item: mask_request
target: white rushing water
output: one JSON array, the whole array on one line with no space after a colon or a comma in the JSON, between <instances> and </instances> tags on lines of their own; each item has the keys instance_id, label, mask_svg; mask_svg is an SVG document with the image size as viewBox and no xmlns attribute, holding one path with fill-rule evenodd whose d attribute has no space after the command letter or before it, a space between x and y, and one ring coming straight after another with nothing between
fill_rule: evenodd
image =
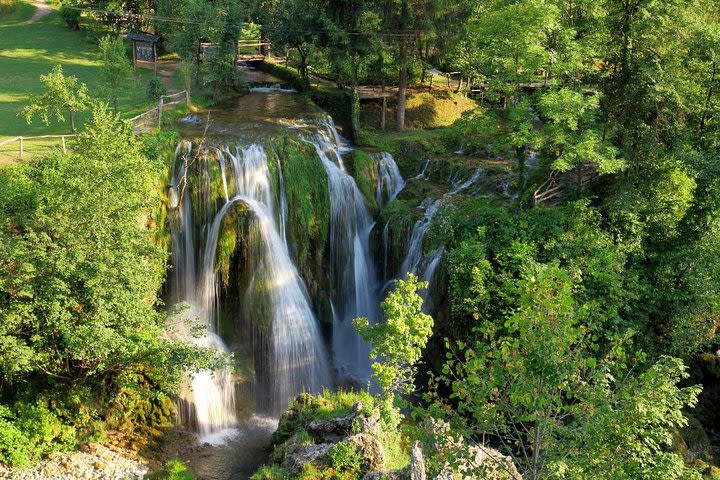
<instances>
[{"instance_id":1,"label":"white rushing water","mask_svg":"<svg viewBox=\"0 0 720 480\"><path fill-rule=\"evenodd\" d=\"M432 223L432 221L442 202L441 200L435 200L428 198L422 202L421 207L424 211L423 215L415 224L411 233L408 245L408 250L401 266L400 273L402 277L409 273L418 275L422 272L419 271L423 257L423 244L424 238Z\"/></svg>"},{"instance_id":2,"label":"white rushing water","mask_svg":"<svg viewBox=\"0 0 720 480\"><path fill-rule=\"evenodd\" d=\"M269 359L265 378L257 380L268 384L270 407L268 411L278 413L286 407L288 399L303 391L318 392L323 387L331 387L328 364L316 318L311 308L304 284L291 258L286 241L281 235L275 221L273 196L266 154L262 146L252 145L237 149L234 155L227 153L234 167L236 196L231 202L242 201L247 205L256 217L261 243L255 251L258 256L245 299L268 302L266 307L270 309L271 327ZM254 289L260 289L264 298L259 299Z\"/></svg>"},{"instance_id":3,"label":"white rushing water","mask_svg":"<svg viewBox=\"0 0 720 480\"><path fill-rule=\"evenodd\" d=\"M191 306L186 315L196 318L207 330L206 334L192 340L199 346L227 354L228 350L218 334L220 310L220 283L215 270L215 260L220 232L226 215L238 203L244 204L252 214L259 245L249 245L255 266L245 297L264 303L263 311L269 312L270 331L266 333L267 357L263 363L261 378L256 379L262 386L261 410L276 414L286 407L288 399L302 391L318 392L323 386L331 386L329 368L320 333L302 281L291 259L285 237L278 224L285 226L287 211L284 189L280 190L280 217L275 218L275 203L265 151L261 146L252 145L236 149L233 154L227 150L213 149L217 156L210 156L207 151L193 152L190 142L183 142L178 148L172 175L171 200L179 209L179 222L173 233L173 255L175 266L175 299ZM201 443L219 445L236 435L235 385L229 366L216 372L202 371L191 376L191 390L184 399L191 407L186 420L195 426ZM221 172L225 203L213 215L209 189L208 164L217 160ZM194 152L196 161L205 168L200 175L201 183L195 196L203 205L193 207L186 176L188 160ZM203 219L193 219L193 211L212 220L203 225ZM228 199L228 178L232 179L234 196Z\"/></svg>"},{"instance_id":4,"label":"white rushing water","mask_svg":"<svg viewBox=\"0 0 720 480\"><path fill-rule=\"evenodd\" d=\"M207 330L202 337L191 337L198 346L228 354L227 348L217 334L216 313L216 290L214 268L215 251L220 221L226 209L222 210L216 217L208 233L208 238L204 243L207 248L202 256L203 262L199 266L196 260L196 251L192 217L193 212L190 196L186 194L173 203L180 206L180 228L173 231L173 255L175 263L176 295L179 301L189 304L191 308L184 314L189 318L195 318ZM235 414L235 393L230 367L213 372L205 370L191 375L191 391L186 399L193 407L192 415L198 431L200 442L218 445L235 435L237 422ZM186 172L193 146L187 142L178 146L172 179L171 195L176 197L187 188Z\"/></svg>"},{"instance_id":5,"label":"white rushing water","mask_svg":"<svg viewBox=\"0 0 720 480\"><path fill-rule=\"evenodd\" d=\"M352 378L362 382L370 378L369 346L358 335L352 323L353 318L367 317L372 324L380 320L378 281L370 253L369 238L374 224L363 197L354 180L345 170L341 155L347 148L330 117L319 121L320 129L312 131L305 139L313 144L322 161L328 176L331 212L330 237L330 259L333 288L332 302L333 318L332 344L335 364L341 376Z\"/></svg>"},{"instance_id":6,"label":"white rushing water","mask_svg":"<svg viewBox=\"0 0 720 480\"><path fill-rule=\"evenodd\" d=\"M377 180L376 187L376 199L378 206L382 209L395 199L405 186L405 182L393 157L389 152L383 152L374 156L376 167L376 176Z\"/></svg>"}]
</instances>

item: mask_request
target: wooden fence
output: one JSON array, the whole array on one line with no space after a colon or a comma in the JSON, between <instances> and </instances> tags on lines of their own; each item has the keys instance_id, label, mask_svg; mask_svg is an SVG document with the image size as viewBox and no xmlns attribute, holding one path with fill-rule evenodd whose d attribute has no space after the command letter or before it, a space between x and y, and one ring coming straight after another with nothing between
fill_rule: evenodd
<instances>
[{"instance_id":1,"label":"wooden fence","mask_svg":"<svg viewBox=\"0 0 720 480\"><path fill-rule=\"evenodd\" d=\"M0 147L11 144L14 142L18 142L19 146L18 150L21 160L27 151L26 144L29 142L34 142L43 139L60 139L63 151L63 152L67 152L66 139L76 136L73 134L69 134L67 135L53 135L31 136L17 136L0 142ZM2 154L2 149L0 149L0 157Z\"/></svg>"},{"instance_id":2,"label":"wooden fence","mask_svg":"<svg viewBox=\"0 0 720 480\"><path fill-rule=\"evenodd\" d=\"M156 127L160 129L162 122L163 110L170 106L181 103L189 104L190 99L188 90L185 90L180 92L168 95L164 95L159 98L158 106L140 114L130 119L134 126L134 130L137 135L145 133Z\"/></svg>"},{"instance_id":3,"label":"wooden fence","mask_svg":"<svg viewBox=\"0 0 720 480\"><path fill-rule=\"evenodd\" d=\"M158 106L130 119L133 124L135 134L138 135L148 132L155 128L161 128L163 111L167 107L182 103L189 104L190 99L188 90L185 90L180 92L168 95L164 95L159 98ZM51 147L57 144L53 139L59 139L64 153L67 151L67 146L66 139L76 136L72 134L65 135L18 136L0 141L0 163L3 156L15 157L15 152L19 152L19 158L22 159L25 155L30 153L28 146L33 145L33 149L38 150L38 142L45 143L45 140L49 140L50 144L45 144L44 147ZM19 144L17 149L1 148L11 144L17 141Z\"/></svg>"}]
</instances>

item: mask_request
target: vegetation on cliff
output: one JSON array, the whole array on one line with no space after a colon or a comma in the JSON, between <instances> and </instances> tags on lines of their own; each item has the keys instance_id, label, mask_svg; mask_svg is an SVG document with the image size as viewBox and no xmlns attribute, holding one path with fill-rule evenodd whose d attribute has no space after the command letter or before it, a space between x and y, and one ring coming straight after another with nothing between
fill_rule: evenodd
<instances>
[{"instance_id":1,"label":"vegetation on cliff","mask_svg":"<svg viewBox=\"0 0 720 480\"><path fill-rule=\"evenodd\" d=\"M72 448L80 442L103 435L103 430L112 429L140 432L135 425L150 429L166 425L170 414L169 398L179 383L182 372L202 364L207 365L212 358L185 343L168 340L168 320L159 310L157 294L164 277L165 252L151 241L157 227L153 213L160 204L157 194L159 177L166 166L158 157L146 157L130 126L121 122L100 105L76 140L74 153L58 154L17 166L6 166L0 172L3 193L0 206L4 221L0 230L0 325L0 348L2 388L0 399L0 461L21 466L55 450Z\"/></svg>"}]
</instances>

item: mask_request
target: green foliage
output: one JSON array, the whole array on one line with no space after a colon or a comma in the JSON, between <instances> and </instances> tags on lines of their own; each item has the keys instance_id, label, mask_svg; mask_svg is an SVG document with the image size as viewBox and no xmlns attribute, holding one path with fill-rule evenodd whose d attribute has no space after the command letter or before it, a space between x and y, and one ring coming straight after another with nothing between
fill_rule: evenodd
<instances>
[{"instance_id":1,"label":"green foliage","mask_svg":"<svg viewBox=\"0 0 720 480\"><path fill-rule=\"evenodd\" d=\"M126 53L124 44L122 38L109 35L101 38L99 44L101 65L100 74L105 89L115 112L118 113L118 98L123 89L128 88L132 71L132 67Z\"/></svg>"},{"instance_id":2,"label":"green foliage","mask_svg":"<svg viewBox=\"0 0 720 480\"><path fill-rule=\"evenodd\" d=\"M147 98L155 101L158 100L161 96L166 94L167 90L164 84L160 78L155 76L150 79L147 90Z\"/></svg>"},{"instance_id":3,"label":"green foliage","mask_svg":"<svg viewBox=\"0 0 720 480\"><path fill-rule=\"evenodd\" d=\"M410 393L414 388L415 365L420 359L424 348L432 332L433 318L422 312L422 298L416 293L420 288L427 288L427 282L420 282L411 273L406 280L395 281L395 289L390 293L381 305L386 317L386 322L370 325L367 318L356 318L353 323L364 340L372 345L371 358L382 358L382 361L373 363L372 368L374 377L387 397L391 397L396 393Z\"/></svg>"},{"instance_id":4,"label":"green foliage","mask_svg":"<svg viewBox=\"0 0 720 480\"><path fill-rule=\"evenodd\" d=\"M161 471L154 474L149 478L159 480L196 480L196 477L191 471L182 461L173 459L166 462L162 471Z\"/></svg>"},{"instance_id":5,"label":"green foliage","mask_svg":"<svg viewBox=\"0 0 720 480\"><path fill-rule=\"evenodd\" d=\"M130 125L122 122L101 105L73 144L73 153L55 155L0 171L0 184L8 187L0 202L0 210L6 220L0 231L0 251L4 262L0 263L0 377L4 387L0 399L5 404L56 406L58 413L50 412L64 425L75 425L92 432L97 421L122 424L110 410L120 408L120 419L141 418L146 426L170 416L170 403L157 410L151 405L164 403L163 395L176 391L183 371L203 365L211 367L214 356L188 344L167 340L163 333L170 328L155 307L164 272L165 252L152 243L151 212L159 205L156 182L165 166L161 158L145 158ZM36 457L67 444L72 436L61 429L55 437L44 434L32 450ZM32 431L24 427L39 411L13 407L13 426L32 439ZM51 417L43 413L42 422L47 423ZM149 404L144 395L152 397Z\"/></svg>"},{"instance_id":6,"label":"green foliage","mask_svg":"<svg viewBox=\"0 0 720 480\"><path fill-rule=\"evenodd\" d=\"M40 81L44 89L43 93L39 95L33 95L26 106L19 113L30 124L35 116L39 116L42 122L49 126L51 116L59 122L66 122L65 116L63 112L67 110L70 116L71 130L75 132L74 117L75 113L88 107L89 99L86 84L79 83L77 78L73 76L65 76L61 65L56 65L50 73L40 76Z\"/></svg>"},{"instance_id":7,"label":"green foliage","mask_svg":"<svg viewBox=\"0 0 720 480\"><path fill-rule=\"evenodd\" d=\"M641 373L633 372L632 362L624 356L624 343L619 343L606 355L597 360L583 324L587 322L582 306L574 303L572 277L556 266L530 263L512 286L519 295L516 308L507 313L501 322L486 320L476 330L477 340L469 345L458 341L458 357L449 354L442 379L451 387L460 413L471 419L468 426L477 432L489 432L503 439L503 448L530 478L548 478L558 474L580 479L609 474L613 478L700 478L684 466L681 459L663 450L671 444L673 428L687 424L681 409L696 404L699 387L678 388L678 383L687 376L681 360L664 357ZM623 459L618 462L618 452L622 452Z\"/></svg>"},{"instance_id":8,"label":"green foliage","mask_svg":"<svg viewBox=\"0 0 720 480\"><path fill-rule=\"evenodd\" d=\"M77 5L70 3L69 5L63 4L60 9L60 13L64 22L65 22L68 28L74 30L80 30L80 22L81 14L80 10L76 9ZM68 8L70 7L76 7L74 8Z\"/></svg>"},{"instance_id":9,"label":"green foliage","mask_svg":"<svg viewBox=\"0 0 720 480\"><path fill-rule=\"evenodd\" d=\"M33 405L19 402L11 407L4 405L0 405L0 463L23 467L39 459L44 455L54 450L71 448L75 446L75 433L74 427L63 425L58 417L44 406L40 404Z\"/></svg>"},{"instance_id":10,"label":"green foliage","mask_svg":"<svg viewBox=\"0 0 720 480\"><path fill-rule=\"evenodd\" d=\"M347 469L354 470L359 470L362 461L362 457L355 444L351 442L338 442L332 447L328 453L328 457L332 466L338 470L343 470Z\"/></svg>"},{"instance_id":11,"label":"green foliage","mask_svg":"<svg viewBox=\"0 0 720 480\"><path fill-rule=\"evenodd\" d=\"M279 466L273 464L271 465L265 465L259 468L250 478L250 480L285 480L289 477L283 473Z\"/></svg>"}]
</instances>

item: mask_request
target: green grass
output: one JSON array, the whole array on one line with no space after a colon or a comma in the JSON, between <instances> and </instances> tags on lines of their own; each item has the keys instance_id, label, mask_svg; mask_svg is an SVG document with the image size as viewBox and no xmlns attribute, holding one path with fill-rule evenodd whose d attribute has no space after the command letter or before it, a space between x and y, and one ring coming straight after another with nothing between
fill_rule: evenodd
<instances>
[{"instance_id":1,"label":"green grass","mask_svg":"<svg viewBox=\"0 0 720 480\"><path fill-rule=\"evenodd\" d=\"M49 72L55 64L62 64L65 74L74 75L87 85L93 98L103 99L100 94L100 65L98 59L98 38L106 32L96 24L90 29L74 31L67 28L56 9L49 15L29 25L0 24L0 141L7 137L70 133L69 123L52 123L47 127L38 120L31 125L17 115L30 96L40 91L39 75ZM147 84L154 74L151 68L141 67L136 70L136 81L121 97L119 108L123 117L129 118L154 106L156 102L146 99ZM159 72L170 92L183 90L174 66L162 66ZM82 125L88 114L82 113L78 115L77 124Z\"/></svg>"},{"instance_id":2,"label":"green grass","mask_svg":"<svg viewBox=\"0 0 720 480\"><path fill-rule=\"evenodd\" d=\"M0 2L0 26L13 25L24 22L32 17L37 8L28 2L19 2L15 8L14 6L12 11L5 12L6 9L10 9L10 5L6 3Z\"/></svg>"}]
</instances>

